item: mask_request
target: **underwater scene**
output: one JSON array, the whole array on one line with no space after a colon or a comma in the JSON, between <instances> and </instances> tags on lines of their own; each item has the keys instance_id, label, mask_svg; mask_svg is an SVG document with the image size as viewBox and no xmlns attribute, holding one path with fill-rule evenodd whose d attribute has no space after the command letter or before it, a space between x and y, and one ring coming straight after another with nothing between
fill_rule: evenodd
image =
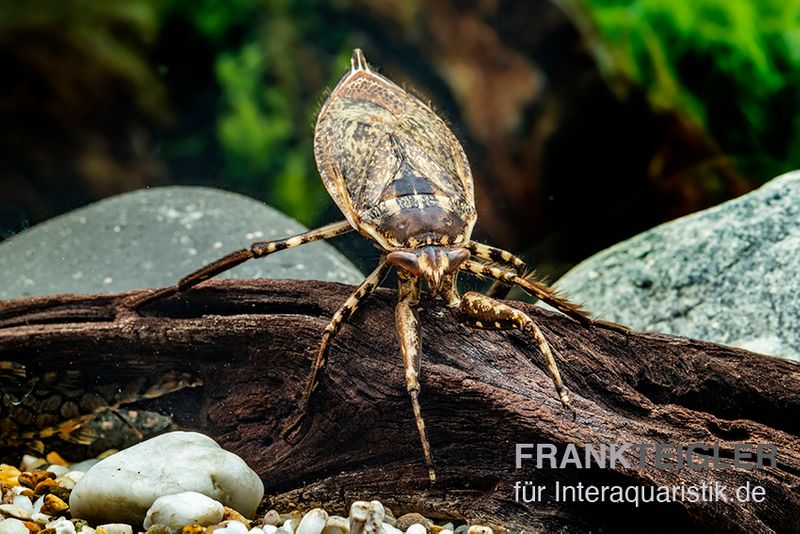
<instances>
[{"instance_id":1,"label":"underwater scene","mask_svg":"<svg viewBox=\"0 0 800 534\"><path fill-rule=\"evenodd\" d=\"M0 96L0 534L494 534L546 532L800 532L800 88L800 0L532 0L119 0L8 0L0 4L0 53L7 72Z\"/></svg>"}]
</instances>

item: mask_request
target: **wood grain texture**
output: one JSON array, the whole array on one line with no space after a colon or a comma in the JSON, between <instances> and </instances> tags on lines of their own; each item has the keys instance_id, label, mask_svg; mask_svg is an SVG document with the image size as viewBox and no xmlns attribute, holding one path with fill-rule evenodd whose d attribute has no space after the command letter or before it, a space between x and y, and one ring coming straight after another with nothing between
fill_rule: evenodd
<instances>
[{"instance_id":1,"label":"wood grain texture","mask_svg":"<svg viewBox=\"0 0 800 534\"><path fill-rule=\"evenodd\" d=\"M395 291L379 290L337 335L308 419L293 444L279 437L295 411L322 329L353 288L333 283L279 280L224 280L208 282L186 294L153 304L139 315L123 311L120 295L77 296L65 295L0 302L0 360L16 360L36 369L78 369L87 380L101 381L134 373L187 372L202 378L203 387L183 390L152 401L158 410L169 413L182 425L210 434L224 447L240 455L264 479L270 507L323 505L330 513L341 512L355 499L379 499L397 514L417 510L432 517L462 517L475 522L529 531L620 532L634 525L652 531L705 528L720 532L793 532L800 522L800 365L710 343L658 334L622 333L582 326L563 316L515 302L537 321L554 350L578 415L574 422L560 405L533 341L518 333L476 331L455 322L446 311L424 304L420 316L423 332L422 392L420 398L439 478L435 487L429 485L405 385L401 358L393 326ZM773 443L778 448L778 466L761 469L654 469L652 454L647 467L604 469L515 469L515 443L716 443L730 459L734 443ZM709 502L645 505L557 503L550 500L528 505L515 502L513 484L520 479L552 487L554 483L665 485L719 482L731 488L750 482L767 489L762 503Z\"/></svg>"}]
</instances>

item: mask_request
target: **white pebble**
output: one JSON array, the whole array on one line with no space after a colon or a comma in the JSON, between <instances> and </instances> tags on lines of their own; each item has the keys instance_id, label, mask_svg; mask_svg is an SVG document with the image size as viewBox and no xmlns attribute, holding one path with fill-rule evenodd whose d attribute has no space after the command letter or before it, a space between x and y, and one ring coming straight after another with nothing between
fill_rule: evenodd
<instances>
[{"instance_id":1,"label":"white pebble","mask_svg":"<svg viewBox=\"0 0 800 534\"><path fill-rule=\"evenodd\" d=\"M154 525L161 525L166 526L174 532L180 531L184 525L196 524L207 526L220 522L224 514L224 508L222 504L207 496L196 492L185 492L176 494L158 497L147 511L143 525L146 530ZM214 531L222 533L229 525ZM248 533L246 527L242 534Z\"/></svg>"},{"instance_id":2,"label":"white pebble","mask_svg":"<svg viewBox=\"0 0 800 534\"><path fill-rule=\"evenodd\" d=\"M80 471L70 471L56 479L58 485L67 489L73 489L84 473Z\"/></svg>"},{"instance_id":3,"label":"white pebble","mask_svg":"<svg viewBox=\"0 0 800 534\"><path fill-rule=\"evenodd\" d=\"M341 516L334 515L329 517L322 532L324 534L348 534L350 530L348 519Z\"/></svg>"},{"instance_id":4,"label":"white pebble","mask_svg":"<svg viewBox=\"0 0 800 534\"><path fill-rule=\"evenodd\" d=\"M44 459L25 454L22 459L20 469L22 471L32 471L44 465L46 462Z\"/></svg>"},{"instance_id":5,"label":"white pebble","mask_svg":"<svg viewBox=\"0 0 800 534\"><path fill-rule=\"evenodd\" d=\"M262 525L261 530L266 534L275 534L275 533L278 529L278 527L274 525L270 525L264 524L266 525Z\"/></svg>"},{"instance_id":6,"label":"white pebble","mask_svg":"<svg viewBox=\"0 0 800 534\"><path fill-rule=\"evenodd\" d=\"M43 525L50 521L51 517L45 514L38 512L34 512L31 517L31 520L39 525Z\"/></svg>"},{"instance_id":7,"label":"white pebble","mask_svg":"<svg viewBox=\"0 0 800 534\"><path fill-rule=\"evenodd\" d=\"M87 525L84 525L80 531L79 534L96 534L96 529L93 528Z\"/></svg>"},{"instance_id":8,"label":"white pebble","mask_svg":"<svg viewBox=\"0 0 800 534\"><path fill-rule=\"evenodd\" d=\"M247 534L248 531L247 526L240 522L235 520L230 520L222 523L220 528L213 529L213 534Z\"/></svg>"},{"instance_id":9,"label":"white pebble","mask_svg":"<svg viewBox=\"0 0 800 534\"><path fill-rule=\"evenodd\" d=\"M30 534L27 528L23 522L17 519L10 518L0 521L0 534Z\"/></svg>"},{"instance_id":10,"label":"white pebble","mask_svg":"<svg viewBox=\"0 0 800 534\"><path fill-rule=\"evenodd\" d=\"M74 524L62 516L57 519L46 524L46 528L51 528L55 530L55 534L76 534Z\"/></svg>"},{"instance_id":11,"label":"white pebble","mask_svg":"<svg viewBox=\"0 0 800 534\"><path fill-rule=\"evenodd\" d=\"M304 515L297 527L296 534L320 534L325 526L328 518L328 515L326 511L320 508L315 508Z\"/></svg>"},{"instance_id":12,"label":"white pebble","mask_svg":"<svg viewBox=\"0 0 800 534\"><path fill-rule=\"evenodd\" d=\"M293 534L296 528L297 521L293 519L286 519L281 527L281 528L286 531Z\"/></svg>"},{"instance_id":13,"label":"white pebble","mask_svg":"<svg viewBox=\"0 0 800 534\"><path fill-rule=\"evenodd\" d=\"M5 516L9 516L12 518L22 519L25 520L30 519L31 513L26 509L14 504L0 504L0 512Z\"/></svg>"},{"instance_id":14,"label":"white pebble","mask_svg":"<svg viewBox=\"0 0 800 534\"><path fill-rule=\"evenodd\" d=\"M449 529L444 529L440 531L439 534L453 534L453 531Z\"/></svg>"},{"instance_id":15,"label":"white pebble","mask_svg":"<svg viewBox=\"0 0 800 534\"><path fill-rule=\"evenodd\" d=\"M61 476L67 473L70 469L65 466L56 464L50 464L45 470L51 472L57 476Z\"/></svg>"},{"instance_id":16,"label":"white pebble","mask_svg":"<svg viewBox=\"0 0 800 534\"><path fill-rule=\"evenodd\" d=\"M12 504L19 507L25 511L29 518L34 512L33 505L29 497L21 495L18 495L13 498Z\"/></svg>"},{"instance_id":17,"label":"white pebble","mask_svg":"<svg viewBox=\"0 0 800 534\"><path fill-rule=\"evenodd\" d=\"M131 525L123 523L110 523L106 524L100 525L96 528L96 534L133 534L133 530Z\"/></svg>"},{"instance_id":18,"label":"white pebble","mask_svg":"<svg viewBox=\"0 0 800 534\"><path fill-rule=\"evenodd\" d=\"M385 534L403 534L402 531L391 525L385 522L383 523L382 524L382 530L383 530Z\"/></svg>"},{"instance_id":19,"label":"white pebble","mask_svg":"<svg viewBox=\"0 0 800 534\"><path fill-rule=\"evenodd\" d=\"M425 526L419 523L415 523L408 527L406 534L427 534L427 530Z\"/></svg>"},{"instance_id":20,"label":"white pebble","mask_svg":"<svg viewBox=\"0 0 800 534\"><path fill-rule=\"evenodd\" d=\"M32 508L32 515L39 514L44 503L44 496L41 496L33 503Z\"/></svg>"},{"instance_id":21,"label":"white pebble","mask_svg":"<svg viewBox=\"0 0 800 534\"><path fill-rule=\"evenodd\" d=\"M248 534L265 534L264 530L260 528L256 527L252 527L248 532Z\"/></svg>"}]
</instances>

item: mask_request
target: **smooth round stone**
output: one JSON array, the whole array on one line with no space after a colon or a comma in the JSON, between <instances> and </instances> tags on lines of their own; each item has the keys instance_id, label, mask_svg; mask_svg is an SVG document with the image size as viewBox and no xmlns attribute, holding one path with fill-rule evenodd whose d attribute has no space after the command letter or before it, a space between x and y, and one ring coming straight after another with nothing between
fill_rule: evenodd
<instances>
[{"instance_id":1,"label":"smooth round stone","mask_svg":"<svg viewBox=\"0 0 800 534\"><path fill-rule=\"evenodd\" d=\"M146 530L155 524L167 526L174 532L180 531L184 525L196 524L207 526L218 523L222 520L224 512L224 505L198 492L184 492L177 494L159 497L148 510L143 525Z\"/></svg>"},{"instance_id":2,"label":"smooth round stone","mask_svg":"<svg viewBox=\"0 0 800 534\"><path fill-rule=\"evenodd\" d=\"M110 523L108 524L100 525L95 529L96 534L132 534L133 530L131 525L122 523Z\"/></svg>"},{"instance_id":3,"label":"smooth round stone","mask_svg":"<svg viewBox=\"0 0 800 534\"><path fill-rule=\"evenodd\" d=\"M294 534L321 534L326 524L328 517L328 515L326 511L320 508L315 508L304 515L297 527Z\"/></svg>"},{"instance_id":4,"label":"smooth round stone","mask_svg":"<svg viewBox=\"0 0 800 534\"><path fill-rule=\"evenodd\" d=\"M141 526L148 510L159 497L191 491L203 494L249 517L254 515L264 493L264 486L257 474L238 456L222 449L214 440L202 434L190 432L172 432L152 438L104 459L89 470L78 482L70 494L71 515L96 523L111 523L118 522Z\"/></svg>"},{"instance_id":5,"label":"smooth round stone","mask_svg":"<svg viewBox=\"0 0 800 534\"><path fill-rule=\"evenodd\" d=\"M427 530L425 526L419 523L411 524L406 531L406 534L427 534Z\"/></svg>"},{"instance_id":6,"label":"smooth round stone","mask_svg":"<svg viewBox=\"0 0 800 534\"><path fill-rule=\"evenodd\" d=\"M226 521L218 526L212 527L208 530L209 534L248 534L248 527L239 521L232 520L230 521Z\"/></svg>"},{"instance_id":7,"label":"smooth round stone","mask_svg":"<svg viewBox=\"0 0 800 534\"><path fill-rule=\"evenodd\" d=\"M0 521L0 534L29 534L29 532L22 520L10 518Z\"/></svg>"},{"instance_id":8,"label":"smooth round stone","mask_svg":"<svg viewBox=\"0 0 800 534\"><path fill-rule=\"evenodd\" d=\"M307 229L296 221L260 201L230 192L211 188L174 186L144 189L109 198L44 222L0 243L0 300L57 293L106 293L172 285L181 277L235 250L248 247L252 242L279 239L302 233ZM364 279L362 273L331 246L323 242L316 242L244 263L222 274L220 278L268 278L315 279L354 284Z\"/></svg>"}]
</instances>

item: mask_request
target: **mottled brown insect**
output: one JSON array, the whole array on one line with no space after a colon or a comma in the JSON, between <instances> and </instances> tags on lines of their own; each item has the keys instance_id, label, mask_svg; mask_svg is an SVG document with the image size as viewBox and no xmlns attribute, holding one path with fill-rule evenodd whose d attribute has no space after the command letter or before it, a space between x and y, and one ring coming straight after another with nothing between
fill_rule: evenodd
<instances>
[{"instance_id":1,"label":"mottled brown insect","mask_svg":"<svg viewBox=\"0 0 800 534\"><path fill-rule=\"evenodd\" d=\"M377 244L384 252L379 264L334 315L324 332L300 404L301 416L306 413L332 338L368 295L380 284L392 266L396 269L399 281L399 301L396 307L396 327L405 365L405 378L431 481L435 480L433 461L418 400L421 352L418 318L415 308L423 296L443 303L463 324L482 329L518 329L531 335L538 344L562 404L568 407L570 402L548 343L537 325L528 315L491 297L472 292L460 296L455 285L459 270L497 280L489 295L502 298L510 285L517 285L578 321L591 324L588 316L544 286L524 276L525 266L522 260L505 251L470 240L476 217L472 176L466 154L449 128L427 105L369 67L361 50L354 50L350 71L342 78L321 109L315 130L314 149L319 172L330 194L347 219L283 240L255 243L248 249L237 251L181 279L175 286L159 290L133 302L133 308L188 288L252 258L262 257L277 251L344 234L354 229Z\"/></svg>"}]
</instances>

